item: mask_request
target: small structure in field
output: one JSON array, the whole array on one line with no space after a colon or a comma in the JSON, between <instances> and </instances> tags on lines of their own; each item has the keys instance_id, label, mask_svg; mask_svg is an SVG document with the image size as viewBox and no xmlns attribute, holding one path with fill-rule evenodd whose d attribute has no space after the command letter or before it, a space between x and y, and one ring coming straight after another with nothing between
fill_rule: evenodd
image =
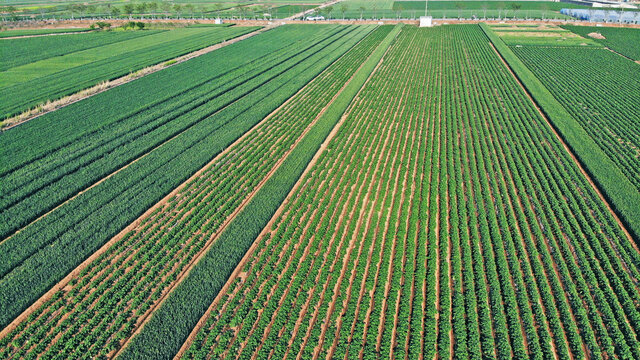
<instances>
[{"instance_id":1,"label":"small structure in field","mask_svg":"<svg viewBox=\"0 0 640 360\"><path fill-rule=\"evenodd\" d=\"M431 27L433 26L432 21L432 16L421 16L420 18L420 22L419 27Z\"/></svg>"}]
</instances>

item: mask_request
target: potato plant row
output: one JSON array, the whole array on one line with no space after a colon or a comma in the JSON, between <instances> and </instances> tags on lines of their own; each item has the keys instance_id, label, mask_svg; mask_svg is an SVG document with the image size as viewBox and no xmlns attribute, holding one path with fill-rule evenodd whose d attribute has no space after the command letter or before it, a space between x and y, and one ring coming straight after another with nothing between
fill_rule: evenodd
<instances>
[{"instance_id":1,"label":"potato plant row","mask_svg":"<svg viewBox=\"0 0 640 360\"><path fill-rule=\"evenodd\" d=\"M457 25L425 30L406 26L351 108L342 126L285 204L272 227L258 241L239 276L230 279L229 288L213 306L184 357L197 359L214 358L315 358L475 358L637 358L640 354L637 335L640 330L640 256L529 98L497 55L479 26Z\"/></svg>"},{"instance_id":2,"label":"potato plant row","mask_svg":"<svg viewBox=\"0 0 640 360\"><path fill-rule=\"evenodd\" d=\"M201 174L150 216L143 219L139 226L107 250L42 307L33 313L2 341L5 348L2 357L56 357L107 356L120 347L121 341L133 331L141 318L176 279L194 257L219 230L222 224L241 204L287 153L326 104L358 67L362 60L390 29L381 28L317 77L283 107L218 158ZM371 29L362 27L360 31L365 34Z\"/></svg>"},{"instance_id":3,"label":"potato plant row","mask_svg":"<svg viewBox=\"0 0 640 360\"><path fill-rule=\"evenodd\" d=\"M172 358L181 346L198 319L203 315L222 287L237 264L247 251L261 230L268 222L301 175L316 152L337 123L384 53L397 34L400 27L395 27L379 44L354 75L338 96L317 119L315 124L258 192L249 204L234 218L184 280L168 298L165 304L154 312L149 323L124 351L121 357L127 359Z\"/></svg>"},{"instance_id":4,"label":"potato plant row","mask_svg":"<svg viewBox=\"0 0 640 360\"><path fill-rule=\"evenodd\" d=\"M50 100L54 100L92 86L102 81L111 80L128 74L143 68L237 37L257 29L257 27L228 27L219 28L176 29L122 42L51 58L9 69L3 73L4 82L0 88L0 115L4 118L15 115Z\"/></svg>"},{"instance_id":5,"label":"potato plant row","mask_svg":"<svg viewBox=\"0 0 640 360\"><path fill-rule=\"evenodd\" d=\"M607 50L555 48L537 48L523 47L513 49L516 54L531 70L579 123L586 129L588 133L628 178L640 192L640 129L636 126L640 120L640 109L637 105L640 101L640 66Z\"/></svg>"},{"instance_id":6,"label":"potato plant row","mask_svg":"<svg viewBox=\"0 0 640 360\"><path fill-rule=\"evenodd\" d=\"M218 101L209 101L185 114L174 115L176 120L169 129L161 129L160 133L182 127L173 137L134 162L130 163L120 171L69 201L1 243L3 276L0 280L0 323L7 324L24 309L81 262L178 185L204 166L226 147L275 109L346 51L366 33L366 29L341 26L329 26L313 40L311 48L299 47L302 53L292 56L277 51L272 55L277 58L287 58L284 62L242 83ZM154 117L152 106L147 121L166 115L161 112ZM199 93L195 92L189 103L197 102ZM184 66L196 66L200 64L187 62ZM216 63L216 56L210 56L209 61ZM118 148L108 154L119 155ZM244 53L247 49L242 47L236 51ZM290 34L286 32L277 32L273 35ZM121 125L125 127L131 123L124 121ZM159 85L149 81L151 87ZM237 99L229 100L234 95Z\"/></svg>"}]
</instances>

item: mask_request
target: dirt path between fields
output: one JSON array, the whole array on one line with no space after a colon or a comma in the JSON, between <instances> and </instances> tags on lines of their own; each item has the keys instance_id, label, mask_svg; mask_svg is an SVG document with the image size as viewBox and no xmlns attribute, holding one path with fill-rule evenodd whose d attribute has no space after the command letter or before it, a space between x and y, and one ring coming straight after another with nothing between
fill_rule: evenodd
<instances>
[{"instance_id":1,"label":"dirt path between fields","mask_svg":"<svg viewBox=\"0 0 640 360\"><path fill-rule=\"evenodd\" d=\"M569 147L560 135L547 117L543 112L508 64L497 50L493 44L489 40L489 43L499 58L532 103L542 118L549 127L559 142L568 154L601 200L604 204L611 215L622 230L634 249L640 253L638 246L633 239L630 233L617 215L610 203L605 198L600 190Z\"/></svg>"},{"instance_id":2,"label":"dirt path between fields","mask_svg":"<svg viewBox=\"0 0 640 360\"><path fill-rule=\"evenodd\" d=\"M234 38L230 40L224 41L178 57L164 61L158 64L146 67L137 71L113 80L105 81L93 86L75 93L47 103L38 106L13 117L0 121L0 128L3 132L40 116L72 104L98 94L115 87L125 84L142 77L181 63L238 42L278 26L281 24L274 24Z\"/></svg>"}]
</instances>

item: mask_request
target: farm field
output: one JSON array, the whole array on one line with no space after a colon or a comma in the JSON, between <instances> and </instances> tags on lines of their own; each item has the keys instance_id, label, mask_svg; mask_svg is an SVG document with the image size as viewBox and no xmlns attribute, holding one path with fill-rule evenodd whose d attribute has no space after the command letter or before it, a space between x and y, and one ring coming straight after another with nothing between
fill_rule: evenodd
<instances>
[{"instance_id":1,"label":"farm field","mask_svg":"<svg viewBox=\"0 0 640 360\"><path fill-rule=\"evenodd\" d=\"M256 27L208 27L206 28L185 28L166 31L141 31L114 35L102 45L93 46L89 45L100 41L92 38L109 38L108 34L95 33L78 35L65 35L63 40L56 36L1 40L6 45L17 48L24 57L16 62L2 60L3 69L0 73L1 84L0 89L0 113L5 118L19 113L49 100L54 100L107 80L116 78L157 63L254 31ZM41 47L54 48L61 40L67 44L75 39L68 36L82 36L81 44L77 45L77 51L71 44L68 52L55 54L56 49L51 49L54 54L48 55L32 49ZM11 59L11 55L6 56Z\"/></svg>"},{"instance_id":2,"label":"farm field","mask_svg":"<svg viewBox=\"0 0 640 360\"><path fill-rule=\"evenodd\" d=\"M541 25L539 26L533 25L531 26L491 26L492 30L497 33L505 44L512 46L538 46L542 47L547 46L560 46L565 47L572 46L583 47L588 46L603 47L592 39L583 37L563 28L553 25Z\"/></svg>"},{"instance_id":3,"label":"farm field","mask_svg":"<svg viewBox=\"0 0 640 360\"><path fill-rule=\"evenodd\" d=\"M350 358L354 357L415 358L474 358L579 357L611 354L634 357L640 354L632 318L637 317L638 283L638 254L533 105L497 56L478 26L447 26L428 31L406 27L349 111L344 123L277 216L247 259L240 276L229 280L230 288L219 296L183 356L187 358L231 357L246 358ZM403 71L408 65L425 71Z\"/></svg>"},{"instance_id":4,"label":"farm field","mask_svg":"<svg viewBox=\"0 0 640 360\"><path fill-rule=\"evenodd\" d=\"M72 33L82 32L86 32L90 30L87 28L65 28L61 29L44 29L22 30L12 30L0 31L0 38L20 36L27 36L49 34Z\"/></svg>"},{"instance_id":5,"label":"farm field","mask_svg":"<svg viewBox=\"0 0 640 360\"><path fill-rule=\"evenodd\" d=\"M33 106L25 104L65 96L136 69L186 56L121 83L0 130L0 359L631 359L640 358L640 115L640 64L633 59L634 48L621 29L565 27L543 22L439 25L428 29L410 25L256 22L238 26L195 24L187 26L150 21L146 30L117 30L0 40L9 50L0 56L0 104L6 117ZM273 3L227 2L230 8L284 15L312 5L294 0ZM364 6L373 2L348 0L323 11L337 17ZM397 4L420 7L408 1L379 0L374 6L395 13ZM541 10L542 2L531 2L518 11Z\"/></svg>"},{"instance_id":6,"label":"farm field","mask_svg":"<svg viewBox=\"0 0 640 360\"><path fill-rule=\"evenodd\" d=\"M638 161L640 154L640 130L636 125L640 120L640 109L638 105L640 98L640 66L609 51L601 49L538 48L522 47L513 50L552 93L582 125L636 187L640 192L640 169ZM607 100L592 95L594 90ZM591 76L580 76L588 72Z\"/></svg>"},{"instance_id":7,"label":"farm field","mask_svg":"<svg viewBox=\"0 0 640 360\"><path fill-rule=\"evenodd\" d=\"M637 213L640 185L638 175L639 157L636 125L640 119L636 105L640 94L640 67L636 63L605 48L582 42L580 38L569 38L573 44L568 45L553 37L535 37L536 31L544 32L549 30L533 30L526 34L533 34L534 41L523 41L505 37L494 27L490 27L501 37L493 42L498 46L505 42L511 48L503 47L501 52L513 53L510 62L519 62L522 68L526 68L540 85L545 87L545 92L533 90L538 101L547 95L551 98L546 102L545 111L555 113L551 120L561 131L578 156L584 161L587 167L633 232L640 234L640 218ZM532 78L521 72L520 77L524 78L532 91Z\"/></svg>"},{"instance_id":8,"label":"farm field","mask_svg":"<svg viewBox=\"0 0 640 360\"><path fill-rule=\"evenodd\" d=\"M19 346L1 356L48 355L61 354L66 357L75 355L70 349L80 352L91 351L92 356L106 355L118 349L120 341L131 333L149 311L151 307L212 238L224 226L225 220L233 214L271 174L274 166L278 166L296 144L306 137L322 109L359 67L362 56L368 56L391 29L384 27L378 29L322 73L285 104L218 157L161 207L142 220L136 228L126 234L69 282L71 289L54 294L50 303L35 312L36 318L21 325L13 336ZM30 338L29 345L24 347L27 333L44 328L39 319L47 319L66 306L70 317L87 317L90 325L79 335L80 328L71 326L62 316L56 316L44 326L53 334L63 334L47 353L44 344L51 342L50 338ZM115 306L99 303L96 311L87 311L87 306L101 297L110 299ZM366 36L372 28L359 28L359 37ZM217 283L224 283L227 275L220 271ZM138 270L125 274L121 271L133 266ZM91 288L99 288L98 292L88 293ZM110 317L116 318L115 322L108 321ZM146 276L135 275L149 272ZM178 251L177 244L183 244ZM321 94L332 95L325 98Z\"/></svg>"},{"instance_id":9,"label":"farm field","mask_svg":"<svg viewBox=\"0 0 640 360\"><path fill-rule=\"evenodd\" d=\"M614 28L606 28L583 26L579 26L563 25L562 27L586 38L592 38L596 41L621 54L635 61L640 61L640 46L637 45L640 43L640 29Z\"/></svg>"},{"instance_id":10,"label":"farm field","mask_svg":"<svg viewBox=\"0 0 640 360\"><path fill-rule=\"evenodd\" d=\"M13 161L3 163L3 184L12 189L11 196L3 197L2 247L0 323L5 324L111 238L174 188L206 164L217 154L273 110L348 49L364 34L363 28L339 26L314 27L295 25L290 28L279 28L222 49L222 53L208 54L109 91L29 122L3 135L2 157ZM30 143L35 145L19 156L9 156L16 148ZM117 108L110 105L128 96L131 100ZM208 78L193 70L208 67ZM90 113L99 114L102 122L90 121ZM37 138L55 136L58 141L42 142ZM41 131L55 123L56 133ZM77 122L79 118L86 121L73 127L62 124ZM143 88L146 104L137 102ZM247 48L253 49L250 57L246 55ZM30 181L16 181L26 178L36 176ZM173 81L166 79L182 79L182 83ZM180 76L189 73L191 77Z\"/></svg>"}]
</instances>

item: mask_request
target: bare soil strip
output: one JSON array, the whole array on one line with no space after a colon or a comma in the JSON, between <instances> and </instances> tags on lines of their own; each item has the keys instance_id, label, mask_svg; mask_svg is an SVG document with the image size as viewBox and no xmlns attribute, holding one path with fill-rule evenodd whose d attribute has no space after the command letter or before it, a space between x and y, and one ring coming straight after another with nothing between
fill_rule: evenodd
<instances>
[{"instance_id":1,"label":"bare soil strip","mask_svg":"<svg viewBox=\"0 0 640 360\"><path fill-rule=\"evenodd\" d=\"M67 106L95 95L110 89L127 83L147 75L178 64L196 57L206 54L256 35L267 30L280 25L279 22L232 39L171 59L165 61L161 63L144 68L132 73L113 80L103 82L73 94L46 103L33 108L13 117L0 121L0 130L5 131L38 117L45 114Z\"/></svg>"}]
</instances>

